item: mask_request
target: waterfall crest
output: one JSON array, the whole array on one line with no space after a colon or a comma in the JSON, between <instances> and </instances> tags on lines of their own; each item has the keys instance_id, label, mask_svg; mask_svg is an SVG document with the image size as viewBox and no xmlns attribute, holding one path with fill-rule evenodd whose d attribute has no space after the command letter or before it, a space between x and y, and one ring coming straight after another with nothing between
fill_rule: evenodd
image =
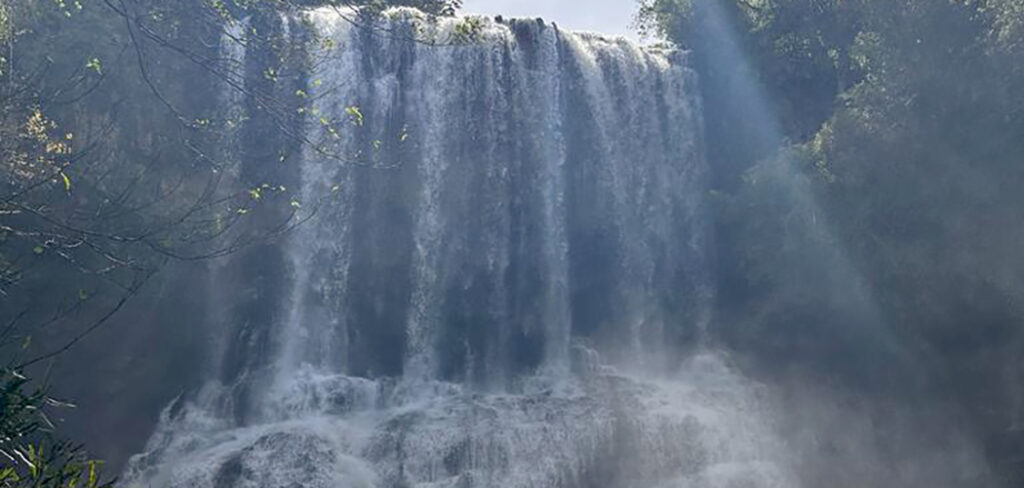
<instances>
[{"instance_id":1,"label":"waterfall crest","mask_svg":"<svg viewBox=\"0 0 1024 488\"><path fill-rule=\"evenodd\" d=\"M392 9L365 25L334 9L323 8L283 18L283 34L306 50L296 93L303 101L299 133L305 141L293 165L300 188L293 205L318 210L280 246L283 285L257 299L272 311L259 330L237 318L228 318L224 365L204 389L169 406L144 453L134 457L126 474L128 485L172 487L757 487L797 487L773 438L758 387L741 379L718 354L695 353L708 319L711 294L700 107L685 52L645 50L625 40L565 32L537 20L429 19L413 9ZM234 49L227 54L250 66L259 59Z\"/></svg>"}]
</instances>

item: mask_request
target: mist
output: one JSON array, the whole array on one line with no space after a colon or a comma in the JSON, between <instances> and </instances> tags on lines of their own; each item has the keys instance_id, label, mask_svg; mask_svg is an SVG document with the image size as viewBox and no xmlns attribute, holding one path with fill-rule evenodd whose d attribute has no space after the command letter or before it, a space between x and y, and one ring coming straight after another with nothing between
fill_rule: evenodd
<instances>
[{"instance_id":1,"label":"mist","mask_svg":"<svg viewBox=\"0 0 1024 488\"><path fill-rule=\"evenodd\" d=\"M739 1L535 2L420 0L376 2L113 2L44 5L16 0L0 8L0 165L0 352L7 401L0 424L0 480L11 486L167 487L596 488L1014 487L1024 479L1021 300L1019 161L1022 123L1020 3Z\"/></svg>"}]
</instances>

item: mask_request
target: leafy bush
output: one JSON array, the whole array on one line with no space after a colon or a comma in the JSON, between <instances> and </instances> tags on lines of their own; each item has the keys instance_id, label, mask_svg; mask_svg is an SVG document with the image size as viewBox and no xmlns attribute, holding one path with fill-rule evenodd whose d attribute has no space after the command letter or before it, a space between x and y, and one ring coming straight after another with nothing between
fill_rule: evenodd
<instances>
[{"instance_id":1,"label":"leafy bush","mask_svg":"<svg viewBox=\"0 0 1024 488\"><path fill-rule=\"evenodd\" d=\"M36 488L99 488L113 486L101 481L101 462L89 459L82 446L55 437L55 426L46 411L56 408L67 408L71 406L51 398L43 387L33 386L31 381L17 371L6 369L0 373L0 448L0 487L7 488L31 487Z\"/></svg>"}]
</instances>

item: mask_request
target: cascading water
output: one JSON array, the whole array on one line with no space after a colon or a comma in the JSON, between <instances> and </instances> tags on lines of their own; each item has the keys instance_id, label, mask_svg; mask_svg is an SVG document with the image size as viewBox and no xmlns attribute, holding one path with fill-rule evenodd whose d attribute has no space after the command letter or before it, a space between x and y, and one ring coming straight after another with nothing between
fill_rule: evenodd
<instances>
[{"instance_id":1,"label":"cascading water","mask_svg":"<svg viewBox=\"0 0 1024 488\"><path fill-rule=\"evenodd\" d=\"M258 297L278 308L265 326L266 347L251 347L253 334L228 332L226 357L228 364L205 388L167 408L145 451L130 462L126 486L185 487L798 487L772 431L760 389L733 373L721 356L701 350L710 297L699 103L685 53L644 50L624 40L564 32L536 20L428 19L415 10L392 9L370 24L349 22L351 12L324 8L284 18L286 36L307 47L302 90L304 116L298 206L324 199L315 216L281 245L287 272L279 295ZM258 57L236 52L228 54L251 65Z\"/></svg>"}]
</instances>

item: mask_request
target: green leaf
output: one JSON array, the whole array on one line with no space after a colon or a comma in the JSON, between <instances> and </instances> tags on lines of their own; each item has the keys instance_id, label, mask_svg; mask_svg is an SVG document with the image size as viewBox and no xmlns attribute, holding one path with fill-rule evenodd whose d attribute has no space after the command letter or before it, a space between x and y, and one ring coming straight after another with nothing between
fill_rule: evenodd
<instances>
[{"instance_id":1,"label":"green leaf","mask_svg":"<svg viewBox=\"0 0 1024 488\"><path fill-rule=\"evenodd\" d=\"M364 123L364 117L359 107L355 106L345 107L345 112L351 119L353 124L357 126L362 126Z\"/></svg>"},{"instance_id":2,"label":"green leaf","mask_svg":"<svg viewBox=\"0 0 1024 488\"><path fill-rule=\"evenodd\" d=\"M98 74L102 75L102 70L101 61L97 58L93 57L86 64L86 68L90 70L94 71Z\"/></svg>"},{"instance_id":3,"label":"green leaf","mask_svg":"<svg viewBox=\"0 0 1024 488\"><path fill-rule=\"evenodd\" d=\"M0 471L0 482L15 482L20 481L20 479L15 471L13 467L7 467Z\"/></svg>"},{"instance_id":4,"label":"green leaf","mask_svg":"<svg viewBox=\"0 0 1024 488\"><path fill-rule=\"evenodd\" d=\"M39 467L36 461L37 457L35 447L34 445L30 444L26 446L26 452L21 452L22 460L29 468L29 472L32 477L38 477L39 473Z\"/></svg>"},{"instance_id":5,"label":"green leaf","mask_svg":"<svg viewBox=\"0 0 1024 488\"><path fill-rule=\"evenodd\" d=\"M45 249L41 246L35 246L33 249L33 253L37 255L39 255L43 254L44 250Z\"/></svg>"},{"instance_id":6,"label":"green leaf","mask_svg":"<svg viewBox=\"0 0 1024 488\"><path fill-rule=\"evenodd\" d=\"M69 176L64 172L62 171L59 173L62 179L66 192L70 193L72 184L70 179Z\"/></svg>"},{"instance_id":7,"label":"green leaf","mask_svg":"<svg viewBox=\"0 0 1024 488\"><path fill-rule=\"evenodd\" d=\"M88 466L88 473L87 486L95 486L98 481L98 474L97 469L101 462L95 461L89 461Z\"/></svg>"}]
</instances>

